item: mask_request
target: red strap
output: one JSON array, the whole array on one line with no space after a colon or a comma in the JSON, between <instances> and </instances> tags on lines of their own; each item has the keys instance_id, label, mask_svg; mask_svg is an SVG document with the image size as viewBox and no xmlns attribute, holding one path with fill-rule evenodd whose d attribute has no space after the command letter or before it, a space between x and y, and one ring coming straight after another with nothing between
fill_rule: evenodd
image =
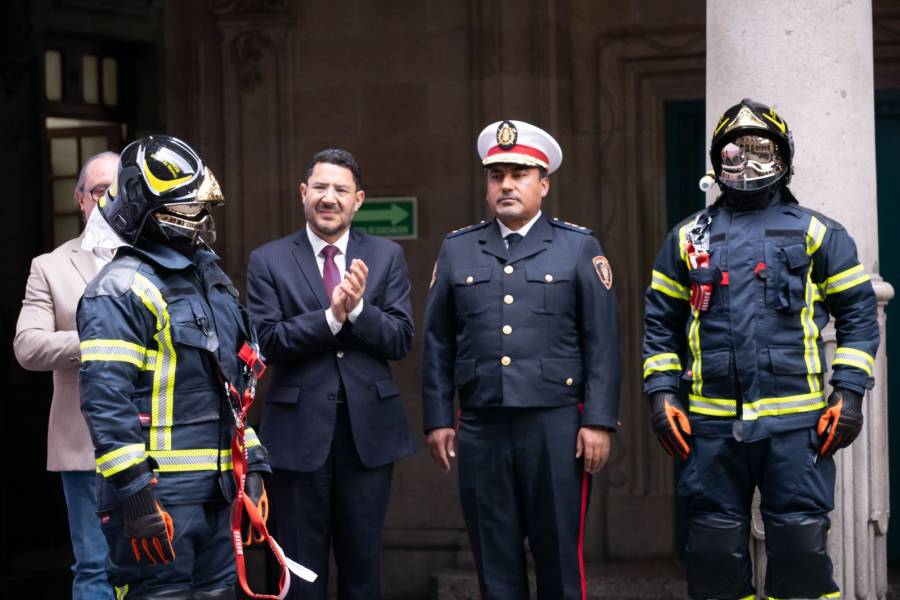
<instances>
[{"instance_id":1,"label":"red strap","mask_svg":"<svg viewBox=\"0 0 900 600\"><path fill-rule=\"evenodd\" d=\"M228 389L233 401L237 401L241 407L239 415L236 410L236 430L232 442L232 455L233 473L236 485L236 496L232 506L231 525L232 540L235 554L237 577L243 591L249 598L269 600L283 600L289 591L292 572L309 581L316 580L316 574L286 557L279 544L269 533L265 522L254 503L245 493L245 484L248 465L245 437L246 414L255 397L252 386L246 390L242 399L234 387L229 384ZM252 527L268 545L280 565L279 590L277 594L257 594L251 589L247 580L245 560L243 548L242 525L244 510L250 519Z\"/></svg>"},{"instance_id":2,"label":"red strap","mask_svg":"<svg viewBox=\"0 0 900 600\"><path fill-rule=\"evenodd\" d=\"M719 285L722 286L728 286L730 282L729 276L729 272L727 271L722 271L721 274L721 279Z\"/></svg>"}]
</instances>

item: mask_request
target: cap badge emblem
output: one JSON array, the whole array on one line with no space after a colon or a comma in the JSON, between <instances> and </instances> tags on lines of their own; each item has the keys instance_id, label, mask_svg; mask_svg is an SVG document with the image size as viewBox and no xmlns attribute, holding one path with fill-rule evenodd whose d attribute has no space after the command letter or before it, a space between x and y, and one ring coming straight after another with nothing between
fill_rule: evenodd
<instances>
[{"instance_id":1,"label":"cap badge emblem","mask_svg":"<svg viewBox=\"0 0 900 600\"><path fill-rule=\"evenodd\" d=\"M516 127L508 120L500 123L497 131L496 140L498 145L504 150L508 150L517 144L518 133Z\"/></svg>"}]
</instances>

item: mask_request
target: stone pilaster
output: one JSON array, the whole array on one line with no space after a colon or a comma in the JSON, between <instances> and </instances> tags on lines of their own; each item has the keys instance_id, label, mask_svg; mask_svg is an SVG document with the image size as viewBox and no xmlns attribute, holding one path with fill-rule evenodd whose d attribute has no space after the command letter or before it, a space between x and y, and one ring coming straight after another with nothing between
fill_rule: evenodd
<instances>
[{"instance_id":1,"label":"stone pilaster","mask_svg":"<svg viewBox=\"0 0 900 600\"><path fill-rule=\"evenodd\" d=\"M720 113L746 96L774 106L793 128L796 146L795 175L791 187L802 204L820 211L842 223L857 242L861 262L871 274L879 300L879 321L884 335L884 305L893 297L893 289L878 276L877 199L875 185L872 11L871 1L849 2L830 0L812 3L783 3L772 0L759 0L750 11L746 5L713 1L707 4L707 128L710 132ZM866 396L866 429L851 449L839 452L836 500L829 543L837 577L845 598L884 598L887 591L885 536L889 512L887 485L887 359L883 344L876 362L876 387ZM762 528L757 514L754 519L757 578L761 592L765 557ZM832 326L823 332L829 364L836 345Z\"/></svg>"}]
</instances>

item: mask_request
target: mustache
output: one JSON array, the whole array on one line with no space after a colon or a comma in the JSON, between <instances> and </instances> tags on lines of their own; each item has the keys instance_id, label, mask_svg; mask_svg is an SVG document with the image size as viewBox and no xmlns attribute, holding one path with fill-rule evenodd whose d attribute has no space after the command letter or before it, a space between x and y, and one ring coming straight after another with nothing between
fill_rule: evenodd
<instances>
[{"instance_id":1,"label":"mustache","mask_svg":"<svg viewBox=\"0 0 900 600\"><path fill-rule=\"evenodd\" d=\"M495 200L495 204L499 204L506 200L512 200L516 202L521 204L521 199L515 195L507 194L499 197Z\"/></svg>"}]
</instances>

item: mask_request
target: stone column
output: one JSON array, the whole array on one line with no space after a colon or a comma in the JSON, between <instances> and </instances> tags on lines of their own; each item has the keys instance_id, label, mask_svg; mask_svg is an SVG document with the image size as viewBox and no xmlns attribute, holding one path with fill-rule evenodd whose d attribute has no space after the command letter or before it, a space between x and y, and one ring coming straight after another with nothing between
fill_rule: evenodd
<instances>
[{"instance_id":1,"label":"stone column","mask_svg":"<svg viewBox=\"0 0 900 600\"><path fill-rule=\"evenodd\" d=\"M871 0L827 0L783 3L777 0L757 0L750 9L744 4L713 0L707 3L707 131L712 131L715 121L725 109L746 97L774 106L794 130L796 148L795 175L791 187L802 205L818 210L842 223L856 240L861 261L872 277L879 299L879 320L884 333L884 306L894 294L892 288L878 276L878 251L874 124L872 12ZM865 400L866 428L852 448L839 452L836 499L829 544L843 598L885 598L887 585L885 537L889 511L887 484L887 438L886 345L883 340L876 364L876 385ZM757 578L761 592L765 553L762 542L763 532L757 514L754 519ZM823 334L830 357L834 351L834 334L830 327Z\"/></svg>"}]
</instances>

